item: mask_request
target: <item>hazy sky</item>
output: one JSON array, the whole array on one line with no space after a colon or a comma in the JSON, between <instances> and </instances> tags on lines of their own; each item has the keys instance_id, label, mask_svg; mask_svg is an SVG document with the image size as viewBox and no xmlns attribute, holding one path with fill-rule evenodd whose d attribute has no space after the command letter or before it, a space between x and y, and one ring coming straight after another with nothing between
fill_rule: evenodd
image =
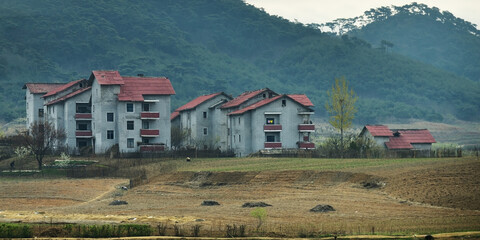
<instances>
[{"instance_id":1,"label":"hazy sky","mask_svg":"<svg viewBox=\"0 0 480 240\"><path fill-rule=\"evenodd\" d=\"M292 21L295 19L305 24L312 23L322 23L329 22L338 18L350 18L362 15L366 11L377 7L394 5L401 6L412 2L423 3L431 7L436 7L443 11L448 11L458 17L475 24L480 28L480 0L417 0L419 1L405 0L246 0L244 1L259 8L264 8L266 12L272 15L277 15Z\"/></svg>"}]
</instances>

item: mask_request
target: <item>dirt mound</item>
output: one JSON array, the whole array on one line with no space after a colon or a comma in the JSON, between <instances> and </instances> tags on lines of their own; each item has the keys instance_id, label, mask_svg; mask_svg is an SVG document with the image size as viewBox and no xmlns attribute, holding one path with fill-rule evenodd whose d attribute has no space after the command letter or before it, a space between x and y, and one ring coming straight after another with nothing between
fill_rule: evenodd
<instances>
[{"instance_id":1,"label":"dirt mound","mask_svg":"<svg viewBox=\"0 0 480 240\"><path fill-rule=\"evenodd\" d=\"M208 200L204 200L206 201L203 201L201 205L204 206L212 206L221 205L216 201Z\"/></svg>"},{"instance_id":2,"label":"dirt mound","mask_svg":"<svg viewBox=\"0 0 480 240\"><path fill-rule=\"evenodd\" d=\"M242 205L243 208L247 208L262 207L266 207L273 206L264 202L247 202Z\"/></svg>"},{"instance_id":3,"label":"dirt mound","mask_svg":"<svg viewBox=\"0 0 480 240\"><path fill-rule=\"evenodd\" d=\"M311 211L309 212L319 212L323 213L332 211L336 211L332 206L328 205L318 205L313 208L309 210Z\"/></svg>"}]
</instances>

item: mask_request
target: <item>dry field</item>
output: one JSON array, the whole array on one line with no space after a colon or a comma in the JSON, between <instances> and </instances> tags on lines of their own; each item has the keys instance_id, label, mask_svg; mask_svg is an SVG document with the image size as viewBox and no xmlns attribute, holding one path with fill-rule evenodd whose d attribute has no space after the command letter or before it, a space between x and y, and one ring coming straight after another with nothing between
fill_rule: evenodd
<instances>
[{"instance_id":1,"label":"dry field","mask_svg":"<svg viewBox=\"0 0 480 240\"><path fill-rule=\"evenodd\" d=\"M266 208L268 216L262 230L270 236L282 236L297 237L303 235L334 233L347 234L362 234L375 233L408 235L441 232L480 231L480 161L473 158L461 158L435 161L424 161L374 166L355 166L338 170L230 171L174 171L150 178L150 183L125 191L118 188L129 183L124 179L65 179L47 180L43 179L1 180L0 185L0 221L103 223L136 223L167 224L170 228L175 224L188 235L194 225L201 225L201 232L206 235L220 235L227 224L246 225L249 232L253 231L257 222L250 214L253 209L241 207L246 202L263 202L273 205ZM325 213L315 213L308 211L319 204L329 204L337 211ZM202 169L200 164L176 167L179 170ZM220 206L200 206L205 199L219 202ZM127 201L129 205L109 206L114 199ZM372 188L365 187L366 183L380 186Z\"/></svg>"}]
</instances>

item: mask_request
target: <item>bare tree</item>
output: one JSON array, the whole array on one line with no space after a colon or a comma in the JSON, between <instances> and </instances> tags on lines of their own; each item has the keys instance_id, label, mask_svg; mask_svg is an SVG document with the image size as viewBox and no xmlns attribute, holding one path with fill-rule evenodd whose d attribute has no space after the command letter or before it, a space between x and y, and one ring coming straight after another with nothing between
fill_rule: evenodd
<instances>
[{"instance_id":1,"label":"bare tree","mask_svg":"<svg viewBox=\"0 0 480 240\"><path fill-rule=\"evenodd\" d=\"M188 136L189 132L188 130L184 130L179 127L173 127L172 125L171 132L171 142L172 148L177 149L181 146L183 142L186 138Z\"/></svg>"},{"instance_id":2,"label":"bare tree","mask_svg":"<svg viewBox=\"0 0 480 240\"><path fill-rule=\"evenodd\" d=\"M31 150L34 155L36 160L38 164L38 169L42 170L43 163L43 159L46 154L51 148L55 142L65 137L65 133L63 129L55 129L55 126L51 122L45 121L46 122L34 121L30 126L28 130L24 134L24 138L27 145Z\"/></svg>"}]
</instances>

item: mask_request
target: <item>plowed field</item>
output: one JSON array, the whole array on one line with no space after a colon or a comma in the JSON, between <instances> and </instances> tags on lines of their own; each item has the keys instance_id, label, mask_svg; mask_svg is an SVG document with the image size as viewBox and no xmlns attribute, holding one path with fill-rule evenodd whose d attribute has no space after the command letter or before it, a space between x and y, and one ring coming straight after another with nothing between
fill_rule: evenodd
<instances>
[{"instance_id":1,"label":"plowed field","mask_svg":"<svg viewBox=\"0 0 480 240\"><path fill-rule=\"evenodd\" d=\"M172 172L150 179L149 183L125 191L118 187L127 185L128 180L117 179L53 180L9 180L0 182L0 221L106 223L118 223L125 222L176 225L189 232L193 225L200 224L203 232L217 233L223 231L226 225L246 225L248 229L255 229L258 220L249 215L252 209L241 207L246 202L263 202L273 205L267 208L267 218L261 229L275 236L299 236L310 233L345 233L349 234L366 233L420 233L480 230L480 162L472 158L464 158L456 160L403 165L385 168L374 167L354 168L337 171L304 170L225 172ZM308 211L319 204L330 204L336 211L324 213L316 213ZM200 206L205 199L219 202L219 206ZM110 206L113 200L127 200L127 205Z\"/></svg>"}]
</instances>

